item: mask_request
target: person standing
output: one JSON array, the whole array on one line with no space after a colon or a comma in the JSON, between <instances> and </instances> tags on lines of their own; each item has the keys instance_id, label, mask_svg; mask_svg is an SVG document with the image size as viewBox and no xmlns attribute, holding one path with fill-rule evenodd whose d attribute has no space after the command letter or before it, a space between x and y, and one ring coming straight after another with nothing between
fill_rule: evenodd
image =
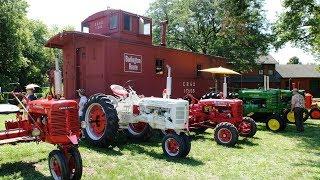
<instances>
[{"instance_id":1,"label":"person standing","mask_svg":"<svg viewBox=\"0 0 320 180\"><path fill-rule=\"evenodd\" d=\"M83 114L83 110L86 103L88 99L87 98L85 95L85 90L83 89L77 89L79 90L75 90L77 91L80 98L79 105L79 109L78 113L79 115L79 119Z\"/></svg>"},{"instance_id":2,"label":"person standing","mask_svg":"<svg viewBox=\"0 0 320 180\"><path fill-rule=\"evenodd\" d=\"M298 89L294 88L292 91L293 94L291 102L291 110L295 111L294 112L295 121L296 127L298 132L302 132L304 131L303 122L303 114L305 106L305 102L304 98L300 93L299 95Z\"/></svg>"}]
</instances>

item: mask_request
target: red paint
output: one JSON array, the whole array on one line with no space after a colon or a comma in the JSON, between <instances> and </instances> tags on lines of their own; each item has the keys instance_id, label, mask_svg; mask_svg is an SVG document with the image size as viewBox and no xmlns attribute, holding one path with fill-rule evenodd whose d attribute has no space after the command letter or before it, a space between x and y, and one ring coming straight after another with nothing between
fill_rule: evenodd
<instances>
[{"instance_id":1,"label":"red paint","mask_svg":"<svg viewBox=\"0 0 320 180\"><path fill-rule=\"evenodd\" d=\"M151 19L122 11L109 9L105 11L99 12L89 17L81 23L83 27L89 27L89 33L71 31L58 34L50 39L45 46L49 47L63 49L63 72L64 96L68 99L73 99L77 98L75 90L81 88L85 89L88 96L98 93L112 94L109 86L112 84L118 84L123 85L129 80L133 80L132 86L138 93L147 96L152 96L161 97L163 91L166 87L167 70L165 66L167 64L172 67L173 86L172 95L173 98L183 97L186 94L191 93L196 97L200 97L207 92L210 88L214 88L214 82L211 74L207 73L202 73L197 75L197 65L201 65L201 69L226 65L225 58L200 54L158 46L152 45L152 34L146 35L139 33L139 19L142 19L151 26ZM124 15L130 15L131 19L131 32L124 29ZM156 60L162 60L163 73L156 74ZM117 27L110 29L111 16L117 16L118 20ZM129 69L129 62L124 61L127 54L130 54L134 60Z\"/></svg>"}]
</instances>

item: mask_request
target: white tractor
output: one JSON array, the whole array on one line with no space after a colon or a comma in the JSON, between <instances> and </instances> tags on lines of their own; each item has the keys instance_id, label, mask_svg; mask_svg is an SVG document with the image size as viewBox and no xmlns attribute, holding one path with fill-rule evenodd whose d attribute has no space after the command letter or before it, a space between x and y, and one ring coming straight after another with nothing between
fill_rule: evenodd
<instances>
[{"instance_id":1,"label":"white tractor","mask_svg":"<svg viewBox=\"0 0 320 180\"><path fill-rule=\"evenodd\" d=\"M181 99L176 99L149 97L139 97L136 93L130 86L126 89L118 85L111 85L110 87L115 96L100 94L96 94L90 97L83 110L82 122L82 126L86 139L98 146L106 146L115 139L119 128L125 130L129 138L143 140L149 139L153 128L167 132L162 141L162 147L166 156L173 158L184 157L188 155L191 147L191 143L189 138L186 134L186 129L189 116L189 105L188 101Z\"/></svg>"}]
</instances>

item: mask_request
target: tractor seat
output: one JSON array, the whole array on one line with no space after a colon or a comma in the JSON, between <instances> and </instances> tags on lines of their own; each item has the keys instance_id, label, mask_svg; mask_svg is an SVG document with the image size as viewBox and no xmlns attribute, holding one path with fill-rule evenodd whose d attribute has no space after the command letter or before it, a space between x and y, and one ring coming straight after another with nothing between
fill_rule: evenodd
<instances>
[{"instance_id":1,"label":"tractor seat","mask_svg":"<svg viewBox=\"0 0 320 180\"><path fill-rule=\"evenodd\" d=\"M117 96L122 97L126 97L128 94L127 90L123 87L122 86L113 84L113 85L110 86L111 89L113 93Z\"/></svg>"}]
</instances>

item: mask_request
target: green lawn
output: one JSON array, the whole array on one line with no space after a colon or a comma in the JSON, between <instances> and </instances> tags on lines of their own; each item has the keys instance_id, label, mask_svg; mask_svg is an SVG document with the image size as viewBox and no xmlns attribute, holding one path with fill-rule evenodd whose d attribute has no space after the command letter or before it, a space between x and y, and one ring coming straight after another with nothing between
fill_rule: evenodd
<instances>
[{"instance_id":1,"label":"green lawn","mask_svg":"<svg viewBox=\"0 0 320 180\"><path fill-rule=\"evenodd\" d=\"M187 158L175 161L166 159L163 155L160 142L162 140L156 136L148 142L142 143L138 143L126 142L125 138L121 138L119 146L113 149L101 149L90 147L85 143L81 143L80 151L83 159L84 170L83 179L183 179L212 179L216 178L229 179L297 179L320 179L320 121L315 121L307 120L306 133L297 133L294 126L289 125L286 132L276 134L265 130L264 124L259 124L259 130L254 139L241 139L238 145L233 148L228 148L217 145L212 138L213 130L208 130L205 134L193 136L191 152ZM0 146L0 179L50 179L50 174L48 168L47 156L54 146L49 144L31 142L33 143L20 143L16 145L4 145ZM1 123L6 117L0 116Z\"/></svg>"}]
</instances>

